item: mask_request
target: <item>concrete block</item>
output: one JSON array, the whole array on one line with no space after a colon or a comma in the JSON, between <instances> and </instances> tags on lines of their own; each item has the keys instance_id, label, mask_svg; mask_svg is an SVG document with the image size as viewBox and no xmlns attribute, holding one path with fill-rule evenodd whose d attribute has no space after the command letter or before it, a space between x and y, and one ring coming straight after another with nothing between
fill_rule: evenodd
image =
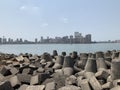
<instances>
[{"instance_id":1,"label":"concrete block","mask_svg":"<svg viewBox=\"0 0 120 90\"><path fill-rule=\"evenodd\" d=\"M76 86L70 85L66 85L68 86L65 86L61 88L57 89L60 90L81 90L81 88Z\"/></svg>"},{"instance_id":2,"label":"concrete block","mask_svg":"<svg viewBox=\"0 0 120 90\"><path fill-rule=\"evenodd\" d=\"M113 85L114 87L119 86L120 86L120 79L115 80L113 81Z\"/></svg>"},{"instance_id":3,"label":"concrete block","mask_svg":"<svg viewBox=\"0 0 120 90\"><path fill-rule=\"evenodd\" d=\"M86 65L85 66L85 71L87 72L91 72L96 73L97 71L97 67L96 60L93 58L89 58L87 61Z\"/></svg>"},{"instance_id":4,"label":"concrete block","mask_svg":"<svg viewBox=\"0 0 120 90\"><path fill-rule=\"evenodd\" d=\"M16 68L12 67L10 70L10 71L12 74L13 75L17 74L19 72Z\"/></svg>"},{"instance_id":5,"label":"concrete block","mask_svg":"<svg viewBox=\"0 0 120 90\"><path fill-rule=\"evenodd\" d=\"M95 76L93 72L85 72L84 75L85 78L88 79L89 79L93 76Z\"/></svg>"},{"instance_id":6,"label":"concrete block","mask_svg":"<svg viewBox=\"0 0 120 90\"><path fill-rule=\"evenodd\" d=\"M7 76L13 74L10 72L10 68L5 66L3 67L2 68L0 72L3 76Z\"/></svg>"},{"instance_id":7,"label":"concrete block","mask_svg":"<svg viewBox=\"0 0 120 90\"><path fill-rule=\"evenodd\" d=\"M77 83L77 79L74 75L70 75L72 76L67 77L65 81L65 85L76 85Z\"/></svg>"},{"instance_id":8,"label":"concrete block","mask_svg":"<svg viewBox=\"0 0 120 90\"><path fill-rule=\"evenodd\" d=\"M88 82L88 79L83 79L82 81L81 79L80 85L82 90L92 90Z\"/></svg>"},{"instance_id":9,"label":"concrete block","mask_svg":"<svg viewBox=\"0 0 120 90\"><path fill-rule=\"evenodd\" d=\"M112 82L108 82L102 85L103 90L105 89L109 89L110 90L110 88L114 87L113 86Z\"/></svg>"},{"instance_id":10,"label":"concrete block","mask_svg":"<svg viewBox=\"0 0 120 90\"><path fill-rule=\"evenodd\" d=\"M19 62L23 62L24 61L24 57L21 55L17 57L16 56L16 60Z\"/></svg>"},{"instance_id":11,"label":"concrete block","mask_svg":"<svg viewBox=\"0 0 120 90\"><path fill-rule=\"evenodd\" d=\"M12 63L14 67L20 67L20 63L18 62L14 62Z\"/></svg>"},{"instance_id":12,"label":"concrete block","mask_svg":"<svg viewBox=\"0 0 120 90\"><path fill-rule=\"evenodd\" d=\"M31 76L32 75L26 74L17 74L18 80L23 84L30 84Z\"/></svg>"},{"instance_id":13,"label":"concrete block","mask_svg":"<svg viewBox=\"0 0 120 90\"><path fill-rule=\"evenodd\" d=\"M9 81L7 81L0 84L0 90L14 90L11 85Z\"/></svg>"},{"instance_id":14,"label":"concrete block","mask_svg":"<svg viewBox=\"0 0 120 90\"><path fill-rule=\"evenodd\" d=\"M40 84L39 75L34 75L36 76L32 76L30 81L30 85L36 85Z\"/></svg>"},{"instance_id":15,"label":"concrete block","mask_svg":"<svg viewBox=\"0 0 120 90\"><path fill-rule=\"evenodd\" d=\"M23 86L22 84L18 90L27 90L25 89L29 86L25 84L23 84Z\"/></svg>"},{"instance_id":16,"label":"concrete block","mask_svg":"<svg viewBox=\"0 0 120 90\"><path fill-rule=\"evenodd\" d=\"M77 78L77 86L79 86L80 88L82 80L86 78L84 76L80 76L78 77Z\"/></svg>"},{"instance_id":17,"label":"concrete block","mask_svg":"<svg viewBox=\"0 0 120 90\"><path fill-rule=\"evenodd\" d=\"M54 82L49 82L51 83L47 83L45 89L46 90L56 90L56 83Z\"/></svg>"},{"instance_id":18,"label":"concrete block","mask_svg":"<svg viewBox=\"0 0 120 90\"><path fill-rule=\"evenodd\" d=\"M120 86L116 86L118 87L114 87L111 89L109 90L120 90Z\"/></svg>"},{"instance_id":19,"label":"concrete block","mask_svg":"<svg viewBox=\"0 0 120 90\"><path fill-rule=\"evenodd\" d=\"M29 86L25 89L28 90L44 90L45 89L45 85L37 85L35 86Z\"/></svg>"},{"instance_id":20,"label":"concrete block","mask_svg":"<svg viewBox=\"0 0 120 90\"><path fill-rule=\"evenodd\" d=\"M38 73L42 73L45 72L45 69L41 67L40 66L37 70Z\"/></svg>"},{"instance_id":21,"label":"concrete block","mask_svg":"<svg viewBox=\"0 0 120 90\"><path fill-rule=\"evenodd\" d=\"M115 59L117 60L112 61L111 66L111 76L112 80L120 79L120 69L119 71L120 67L120 60L119 59Z\"/></svg>"},{"instance_id":22,"label":"concrete block","mask_svg":"<svg viewBox=\"0 0 120 90\"><path fill-rule=\"evenodd\" d=\"M13 76L15 77L11 77L9 80L11 84L12 87L17 88L21 85L20 81L19 81L17 76Z\"/></svg>"},{"instance_id":23,"label":"concrete block","mask_svg":"<svg viewBox=\"0 0 120 90\"><path fill-rule=\"evenodd\" d=\"M92 76L89 80L90 85L91 85L94 90L102 90L102 87L98 81L95 77L96 76Z\"/></svg>"},{"instance_id":24,"label":"concrete block","mask_svg":"<svg viewBox=\"0 0 120 90\"><path fill-rule=\"evenodd\" d=\"M74 72L73 68L69 67L64 68L62 69L64 74L65 75L69 76L74 74Z\"/></svg>"},{"instance_id":25,"label":"concrete block","mask_svg":"<svg viewBox=\"0 0 120 90\"><path fill-rule=\"evenodd\" d=\"M3 81L5 77L1 74L0 75L0 81Z\"/></svg>"},{"instance_id":26,"label":"concrete block","mask_svg":"<svg viewBox=\"0 0 120 90\"><path fill-rule=\"evenodd\" d=\"M31 69L30 68L27 68L23 69L22 73L24 74L28 74L29 73Z\"/></svg>"},{"instance_id":27,"label":"concrete block","mask_svg":"<svg viewBox=\"0 0 120 90\"><path fill-rule=\"evenodd\" d=\"M99 72L95 73L95 77L100 78L104 78L106 81L109 75L110 75L108 71L104 70L101 71L97 71Z\"/></svg>"}]
</instances>

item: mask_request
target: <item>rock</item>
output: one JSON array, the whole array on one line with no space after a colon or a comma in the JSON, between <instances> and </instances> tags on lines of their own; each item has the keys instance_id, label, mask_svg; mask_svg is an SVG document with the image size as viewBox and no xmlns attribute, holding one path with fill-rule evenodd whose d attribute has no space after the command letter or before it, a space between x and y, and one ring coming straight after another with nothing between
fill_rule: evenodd
<instances>
[{"instance_id":1,"label":"rock","mask_svg":"<svg viewBox=\"0 0 120 90\"><path fill-rule=\"evenodd\" d=\"M18 62L14 62L12 63L14 67L20 67L20 63Z\"/></svg>"},{"instance_id":2,"label":"rock","mask_svg":"<svg viewBox=\"0 0 120 90\"><path fill-rule=\"evenodd\" d=\"M64 73L62 69L58 69L54 71L56 72L54 73L56 73L62 76L63 74L64 76Z\"/></svg>"},{"instance_id":3,"label":"rock","mask_svg":"<svg viewBox=\"0 0 120 90\"><path fill-rule=\"evenodd\" d=\"M66 52L62 52L61 54L62 56L66 56Z\"/></svg>"},{"instance_id":4,"label":"rock","mask_svg":"<svg viewBox=\"0 0 120 90\"><path fill-rule=\"evenodd\" d=\"M13 76L15 77L11 77L9 81L10 81L12 87L17 88L21 85L20 81L19 81L17 76Z\"/></svg>"},{"instance_id":5,"label":"rock","mask_svg":"<svg viewBox=\"0 0 120 90\"><path fill-rule=\"evenodd\" d=\"M24 61L24 57L20 55L21 56L16 57L16 60L19 62L23 62Z\"/></svg>"},{"instance_id":6,"label":"rock","mask_svg":"<svg viewBox=\"0 0 120 90\"><path fill-rule=\"evenodd\" d=\"M74 61L70 56L66 56L64 59L63 68L68 67L74 68L73 67L74 65Z\"/></svg>"},{"instance_id":7,"label":"rock","mask_svg":"<svg viewBox=\"0 0 120 90\"><path fill-rule=\"evenodd\" d=\"M28 63L30 63L30 60L26 57L24 57L24 61Z\"/></svg>"},{"instance_id":8,"label":"rock","mask_svg":"<svg viewBox=\"0 0 120 90\"><path fill-rule=\"evenodd\" d=\"M96 74L95 72L95 76L98 78L104 78L106 81L107 79L110 74L109 75L108 71L104 70L100 71L99 70Z\"/></svg>"},{"instance_id":9,"label":"rock","mask_svg":"<svg viewBox=\"0 0 120 90\"><path fill-rule=\"evenodd\" d=\"M0 75L0 81L3 81L5 77L1 74Z\"/></svg>"},{"instance_id":10,"label":"rock","mask_svg":"<svg viewBox=\"0 0 120 90\"><path fill-rule=\"evenodd\" d=\"M6 66L2 67L2 68L0 72L3 76L7 76L13 74L10 72L10 68Z\"/></svg>"},{"instance_id":11,"label":"rock","mask_svg":"<svg viewBox=\"0 0 120 90\"><path fill-rule=\"evenodd\" d=\"M40 84L39 75L34 75L36 76L32 76L30 81L30 85L36 85Z\"/></svg>"},{"instance_id":12,"label":"rock","mask_svg":"<svg viewBox=\"0 0 120 90\"><path fill-rule=\"evenodd\" d=\"M120 86L116 86L118 87L115 87L109 90L120 90Z\"/></svg>"},{"instance_id":13,"label":"rock","mask_svg":"<svg viewBox=\"0 0 120 90\"><path fill-rule=\"evenodd\" d=\"M111 66L111 76L112 80L120 79L120 69L119 71L120 67L120 60L116 59L117 60L112 61Z\"/></svg>"},{"instance_id":14,"label":"rock","mask_svg":"<svg viewBox=\"0 0 120 90\"><path fill-rule=\"evenodd\" d=\"M61 69L64 61L64 57L62 56L57 56L56 59L55 63L53 67L55 69Z\"/></svg>"},{"instance_id":15,"label":"rock","mask_svg":"<svg viewBox=\"0 0 120 90\"><path fill-rule=\"evenodd\" d=\"M69 67L64 68L62 69L64 74L65 75L69 76L74 74L74 72L73 68Z\"/></svg>"},{"instance_id":16,"label":"rock","mask_svg":"<svg viewBox=\"0 0 120 90\"><path fill-rule=\"evenodd\" d=\"M17 74L18 79L21 83L26 84L30 84L31 76L32 75L26 74Z\"/></svg>"},{"instance_id":17,"label":"rock","mask_svg":"<svg viewBox=\"0 0 120 90\"><path fill-rule=\"evenodd\" d=\"M89 58L86 64L85 69L86 72L91 72L96 73L97 71L97 67L96 60L93 58Z\"/></svg>"},{"instance_id":18,"label":"rock","mask_svg":"<svg viewBox=\"0 0 120 90\"><path fill-rule=\"evenodd\" d=\"M65 85L76 85L77 83L77 79L74 75L70 75L72 76L67 77L65 81Z\"/></svg>"},{"instance_id":19,"label":"rock","mask_svg":"<svg viewBox=\"0 0 120 90\"><path fill-rule=\"evenodd\" d=\"M82 81L81 79L80 85L82 90L92 90L90 87L90 86L87 79L83 79Z\"/></svg>"},{"instance_id":20,"label":"rock","mask_svg":"<svg viewBox=\"0 0 120 90\"><path fill-rule=\"evenodd\" d=\"M9 81L7 81L0 84L0 90L14 90L11 85Z\"/></svg>"},{"instance_id":21,"label":"rock","mask_svg":"<svg viewBox=\"0 0 120 90\"><path fill-rule=\"evenodd\" d=\"M31 85L37 85L42 83L42 81L43 83L45 79L49 78L49 74L45 73L42 73L31 77L30 84Z\"/></svg>"},{"instance_id":22,"label":"rock","mask_svg":"<svg viewBox=\"0 0 120 90\"><path fill-rule=\"evenodd\" d=\"M71 58L76 59L78 56L76 51L73 51L71 55Z\"/></svg>"},{"instance_id":23,"label":"rock","mask_svg":"<svg viewBox=\"0 0 120 90\"><path fill-rule=\"evenodd\" d=\"M114 87L119 86L120 86L120 79L115 80L113 81L113 85Z\"/></svg>"},{"instance_id":24,"label":"rock","mask_svg":"<svg viewBox=\"0 0 120 90\"><path fill-rule=\"evenodd\" d=\"M23 68L22 74L29 74L31 69L29 68L25 68L24 70Z\"/></svg>"},{"instance_id":25,"label":"rock","mask_svg":"<svg viewBox=\"0 0 120 90\"><path fill-rule=\"evenodd\" d=\"M107 68L107 66L105 62L104 58L99 58L95 61L97 61L97 70L99 71L108 69Z\"/></svg>"},{"instance_id":26,"label":"rock","mask_svg":"<svg viewBox=\"0 0 120 90\"><path fill-rule=\"evenodd\" d=\"M77 78L77 86L79 86L80 88L82 80L86 78L84 76L80 76L78 77Z\"/></svg>"},{"instance_id":27,"label":"rock","mask_svg":"<svg viewBox=\"0 0 120 90\"><path fill-rule=\"evenodd\" d=\"M43 52L43 56L42 54L41 59L44 59L46 61L44 62L52 61L52 56L51 58L50 54L45 52L44 54Z\"/></svg>"},{"instance_id":28,"label":"rock","mask_svg":"<svg viewBox=\"0 0 120 90\"><path fill-rule=\"evenodd\" d=\"M38 73L42 73L45 72L45 69L41 67L40 66L37 70Z\"/></svg>"},{"instance_id":29,"label":"rock","mask_svg":"<svg viewBox=\"0 0 120 90\"><path fill-rule=\"evenodd\" d=\"M49 82L51 83L47 83L45 89L46 90L56 90L56 83L54 82Z\"/></svg>"},{"instance_id":30,"label":"rock","mask_svg":"<svg viewBox=\"0 0 120 90\"><path fill-rule=\"evenodd\" d=\"M56 56L58 56L57 50L53 50L53 54L54 58Z\"/></svg>"},{"instance_id":31,"label":"rock","mask_svg":"<svg viewBox=\"0 0 120 90\"><path fill-rule=\"evenodd\" d=\"M92 76L89 80L90 85L91 85L94 90L102 90L102 87L98 81L95 77L96 76Z\"/></svg>"},{"instance_id":32,"label":"rock","mask_svg":"<svg viewBox=\"0 0 120 90\"><path fill-rule=\"evenodd\" d=\"M28 90L44 90L45 89L45 85L37 85L35 86L29 86L25 89Z\"/></svg>"},{"instance_id":33,"label":"rock","mask_svg":"<svg viewBox=\"0 0 120 90\"><path fill-rule=\"evenodd\" d=\"M13 75L17 74L19 72L16 68L12 67L10 70L10 71L12 74Z\"/></svg>"},{"instance_id":34,"label":"rock","mask_svg":"<svg viewBox=\"0 0 120 90\"><path fill-rule=\"evenodd\" d=\"M66 85L68 86L65 86L61 88L57 89L60 90L81 90L81 88L76 86L70 85Z\"/></svg>"},{"instance_id":35,"label":"rock","mask_svg":"<svg viewBox=\"0 0 120 90\"><path fill-rule=\"evenodd\" d=\"M103 90L104 89L106 89L111 90L109 89L113 87L113 86L112 82L108 82L102 85Z\"/></svg>"},{"instance_id":36,"label":"rock","mask_svg":"<svg viewBox=\"0 0 120 90\"><path fill-rule=\"evenodd\" d=\"M98 52L96 52L96 56L97 60L99 58L104 58L104 53L100 51Z\"/></svg>"},{"instance_id":37,"label":"rock","mask_svg":"<svg viewBox=\"0 0 120 90\"><path fill-rule=\"evenodd\" d=\"M85 78L88 79L89 79L93 76L95 76L93 72L85 72L84 75Z\"/></svg>"},{"instance_id":38,"label":"rock","mask_svg":"<svg viewBox=\"0 0 120 90\"><path fill-rule=\"evenodd\" d=\"M23 84L23 86L22 84L18 90L26 90L28 86L29 85Z\"/></svg>"}]
</instances>

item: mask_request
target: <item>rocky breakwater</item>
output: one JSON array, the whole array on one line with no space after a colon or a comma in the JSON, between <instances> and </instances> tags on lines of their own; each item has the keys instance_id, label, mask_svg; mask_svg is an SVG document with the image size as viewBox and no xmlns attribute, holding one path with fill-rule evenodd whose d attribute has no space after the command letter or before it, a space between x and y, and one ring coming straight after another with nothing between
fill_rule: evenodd
<instances>
[{"instance_id":1,"label":"rocky breakwater","mask_svg":"<svg viewBox=\"0 0 120 90\"><path fill-rule=\"evenodd\" d=\"M56 50L54 50L52 55L46 52L41 55L34 55L26 53L26 54L15 55L13 54L8 54L0 53L0 90L120 90L120 70L119 72L120 66L120 51L116 51L116 50L104 52L88 53L82 53L78 54L78 52L74 51L67 56L66 57L66 52L62 52L59 56Z\"/></svg>"}]
</instances>

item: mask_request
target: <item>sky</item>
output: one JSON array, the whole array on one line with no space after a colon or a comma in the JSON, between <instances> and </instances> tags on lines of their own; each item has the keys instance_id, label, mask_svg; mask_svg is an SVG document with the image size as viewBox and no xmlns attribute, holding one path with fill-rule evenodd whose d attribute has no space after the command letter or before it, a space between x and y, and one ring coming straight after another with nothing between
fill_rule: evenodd
<instances>
[{"instance_id":1,"label":"sky","mask_svg":"<svg viewBox=\"0 0 120 90\"><path fill-rule=\"evenodd\" d=\"M13 39L20 38L31 40L33 40L36 38L40 39L42 35L45 39L47 36L51 37L60 36L60 37L68 35L73 35L75 31L82 33L83 36L87 34L92 34L92 40L100 41L103 40L120 40L120 0L0 0L0 37L13 38Z\"/></svg>"}]
</instances>

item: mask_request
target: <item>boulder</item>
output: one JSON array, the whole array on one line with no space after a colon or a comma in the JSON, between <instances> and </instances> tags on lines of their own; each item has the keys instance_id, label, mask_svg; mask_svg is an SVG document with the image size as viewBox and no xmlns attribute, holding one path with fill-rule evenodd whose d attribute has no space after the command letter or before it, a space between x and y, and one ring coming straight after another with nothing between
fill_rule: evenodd
<instances>
[{"instance_id":1,"label":"boulder","mask_svg":"<svg viewBox=\"0 0 120 90\"><path fill-rule=\"evenodd\" d=\"M11 84L12 87L17 88L21 85L20 81L19 81L17 76L13 76L15 77L11 77L9 80Z\"/></svg>"},{"instance_id":2,"label":"boulder","mask_svg":"<svg viewBox=\"0 0 120 90\"><path fill-rule=\"evenodd\" d=\"M72 76L67 77L65 81L65 85L76 85L77 83L77 79L74 75L70 75Z\"/></svg>"},{"instance_id":3,"label":"boulder","mask_svg":"<svg viewBox=\"0 0 120 90\"><path fill-rule=\"evenodd\" d=\"M96 78L97 77L93 76L89 79L89 82L91 86L94 90L102 90L102 87L99 82Z\"/></svg>"},{"instance_id":4,"label":"boulder","mask_svg":"<svg viewBox=\"0 0 120 90\"><path fill-rule=\"evenodd\" d=\"M25 84L23 84L23 86L22 84L18 90L27 90L25 89L29 86Z\"/></svg>"},{"instance_id":5,"label":"boulder","mask_svg":"<svg viewBox=\"0 0 120 90\"><path fill-rule=\"evenodd\" d=\"M56 90L56 83L54 82L49 82L51 83L47 83L45 89L46 90Z\"/></svg>"},{"instance_id":6,"label":"boulder","mask_svg":"<svg viewBox=\"0 0 120 90\"><path fill-rule=\"evenodd\" d=\"M13 87L12 87L10 82L8 81L1 83L0 86L0 90L14 90Z\"/></svg>"},{"instance_id":7,"label":"boulder","mask_svg":"<svg viewBox=\"0 0 120 90\"><path fill-rule=\"evenodd\" d=\"M57 89L60 90L81 90L81 88L76 86L70 85L66 85L68 86L65 86L61 88Z\"/></svg>"},{"instance_id":8,"label":"boulder","mask_svg":"<svg viewBox=\"0 0 120 90\"><path fill-rule=\"evenodd\" d=\"M25 89L28 90L44 90L45 89L45 85L37 85L35 86L29 86Z\"/></svg>"}]
</instances>

